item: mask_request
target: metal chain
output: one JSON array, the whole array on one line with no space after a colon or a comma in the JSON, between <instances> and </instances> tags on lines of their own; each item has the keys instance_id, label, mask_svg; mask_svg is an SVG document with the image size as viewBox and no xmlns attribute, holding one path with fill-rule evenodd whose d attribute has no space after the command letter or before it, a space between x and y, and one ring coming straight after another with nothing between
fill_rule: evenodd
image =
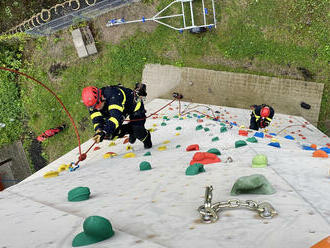
<instances>
[{"instance_id":1,"label":"metal chain","mask_svg":"<svg viewBox=\"0 0 330 248\"><path fill-rule=\"evenodd\" d=\"M211 186L206 187L204 204L198 208L198 212L200 213L202 221L205 223L214 223L219 219L218 212L224 209L242 208L246 208L250 210L257 211L260 217L265 218L271 218L277 214L276 210L273 207L270 203L266 202L258 203L252 200L247 200L243 201L236 199L232 199L225 201L223 201L212 204L212 195L213 187Z\"/></svg>"}]
</instances>

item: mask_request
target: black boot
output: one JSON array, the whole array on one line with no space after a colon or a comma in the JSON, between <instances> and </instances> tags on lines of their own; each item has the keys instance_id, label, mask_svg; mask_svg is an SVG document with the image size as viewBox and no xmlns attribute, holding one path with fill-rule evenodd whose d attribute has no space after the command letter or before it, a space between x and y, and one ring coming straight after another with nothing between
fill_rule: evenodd
<instances>
[{"instance_id":1,"label":"black boot","mask_svg":"<svg viewBox=\"0 0 330 248\"><path fill-rule=\"evenodd\" d=\"M134 144L136 140L136 135L135 137L134 133L130 133L129 136L129 142L130 144Z\"/></svg>"},{"instance_id":2,"label":"black boot","mask_svg":"<svg viewBox=\"0 0 330 248\"><path fill-rule=\"evenodd\" d=\"M143 141L144 145L145 150L146 149L148 149L152 148L152 144L150 131L148 131L147 136Z\"/></svg>"}]
</instances>

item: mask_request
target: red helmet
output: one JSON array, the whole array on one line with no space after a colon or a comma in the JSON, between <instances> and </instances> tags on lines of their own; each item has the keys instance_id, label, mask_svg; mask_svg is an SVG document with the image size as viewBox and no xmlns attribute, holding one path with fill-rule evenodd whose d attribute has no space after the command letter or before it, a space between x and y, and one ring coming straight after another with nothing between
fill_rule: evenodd
<instances>
[{"instance_id":1,"label":"red helmet","mask_svg":"<svg viewBox=\"0 0 330 248\"><path fill-rule=\"evenodd\" d=\"M96 87L92 86L87 86L89 87L85 87L82 92L82 98L83 102L87 107L91 107L96 108L102 102L100 101L101 95L101 90Z\"/></svg>"},{"instance_id":2,"label":"red helmet","mask_svg":"<svg viewBox=\"0 0 330 248\"><path fill-rule=\"evenodd\" d=\"M263 117L265 118L268 117L270 114L270 108L268 107L263 107L261 110L260 114L262 118Z\"/></svg>"}]
</instances>

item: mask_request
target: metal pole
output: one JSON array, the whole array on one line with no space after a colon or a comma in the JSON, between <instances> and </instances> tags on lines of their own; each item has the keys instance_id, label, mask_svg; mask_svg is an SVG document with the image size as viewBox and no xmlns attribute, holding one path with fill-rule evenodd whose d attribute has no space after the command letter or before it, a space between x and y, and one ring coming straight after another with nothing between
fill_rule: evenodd
<instances>
[{"instance_id":1,"label":"metal pole","mask_svg":"<svg viewBox=\"0 0 330 248\"><path fill-rule=\"evenodd\" d=\"M206 25L206 16L205 9L204 0L202 0L203 16L204 18L204 25Z\"/></svg>"},{"instance_id":2,"label":"metal pole","mask_svg":"<svg viewBox=\"0 0 330 248\"><path fill-rule=\"evenodd\" d=\"M183 15L182 13L183 17L183 19L184 29L186 26L185 17L184 8L184 4L182 0L181 3L182 7L182 11Z\"/></svg>"},{"instance_id":3,"label":"metal pole","mask_svg":"<svg viewBox=\"0 0 330 248\"><path fill-rule=\"evenodd\" d=\"M215 9L214 0L212 0L213 16L214 18L214 25L216 29L216 22Z\"/></svg>"},{"instance_id":4,"label":"metal pole","mask_svg":"<svg viewBox=\"0 0 330 248\"><path fill-rule=\"evenodd\" d=\"M193 11L192 1L189 2L190 4L191 16L192 26L195 26L194 22L194 18Z\"/></svg>"}]
</instances>

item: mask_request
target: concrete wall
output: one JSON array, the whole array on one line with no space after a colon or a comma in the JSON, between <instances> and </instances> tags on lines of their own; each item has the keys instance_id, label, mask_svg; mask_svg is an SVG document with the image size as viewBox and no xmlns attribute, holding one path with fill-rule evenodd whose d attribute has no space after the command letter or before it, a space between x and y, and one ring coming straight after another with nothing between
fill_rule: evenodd
<instances>
[{"instance_id":1,"label":"concrete wall","mask_svg":"<svg viewBox=\"0 0 330 248\"><path fill-rule=\"evenodd\" d=\"M11 166L12 168L12 162L11 160L5 163L0 165L0 184L1 182L5 189L15 184L16 182L14 177L12 173Z\"/></svg>"},{"instance_id":2,"label":"concrete wall","mask_svg":"<svg viewBox=\"0 0 330 248\"><path fill-rule=\"evenodd\" d=\"M4 147L0 149L0 162L6 160L11 159L10 163L11 161L10 167L12 175L15 180L21 181L27 177L31 175L31 172L28 161L25 155L24 150L22 146L22 143L20 141L13 144Z\"/></svg>"},{"instance_id":3,"label":"concrete wall","mask_svg":"<svg viewBox=\"0 0 330 248\"><path fill-rule=\"evenodd\" d=\"M181 68L167 65L147 64L143 72L142 81L147 84L148 101L158 97L172 99L172 92L177 91L184 95L184 100L199 103L209 104L248 109L250 105L266 103L274 107L275 111L279 113L302 116L315 125L318 120L319 113L324 84L318 83L270 77L239 73L235 73L202 69L188 68ZM311 105L311 109L307 110L300 107L302 101Z\"/></svg>"}]
</instances>

